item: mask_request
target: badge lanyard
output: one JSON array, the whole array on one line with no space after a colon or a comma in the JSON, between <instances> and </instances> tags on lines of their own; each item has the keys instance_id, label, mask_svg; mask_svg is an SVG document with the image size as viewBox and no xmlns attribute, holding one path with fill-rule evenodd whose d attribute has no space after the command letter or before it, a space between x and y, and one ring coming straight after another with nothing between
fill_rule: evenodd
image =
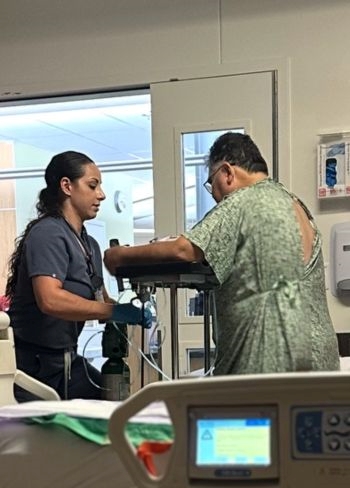
<instances>
[{"instance_id":1,"label":"badge lanyard","mask_svg":"<svg viewBox=\"0 0 350 488\"><path fill-rule=\"evenodd\" d=\"M83 228L84 236L86 236L85 240L80 236L66 219L63 219L72 232L78 243L80 248L82 251L86 261L88 269L89 276L96 300L102 302L104 301L102 287L103 283L103 279L98 275L92 258L92 251L88 242L88 236L84 227Z\"/></svg>"}]
</instances>

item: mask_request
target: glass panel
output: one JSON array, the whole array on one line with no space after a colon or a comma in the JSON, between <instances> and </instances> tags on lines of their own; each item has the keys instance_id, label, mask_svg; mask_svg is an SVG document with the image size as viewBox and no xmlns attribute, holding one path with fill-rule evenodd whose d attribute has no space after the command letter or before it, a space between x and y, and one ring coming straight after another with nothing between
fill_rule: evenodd
<instances>
[{"instance_id":1,"label":"glass panel","mask_svg":"<svg viewBox=\"0 0 350 488\"><path fill-rule=\"evenodd\" d=\"M184 170L184 179L185 193L184 198L185 202L185 229L188 230L198 221L214 206L215 202L212 197L205 189L203 185L207 178L207 169L205 159L213 142L222 134L228 131L227 130L221 131L214 131L186 133L182 134L182 158ZM231 129L233 132L244 133L244 129L240 128Z\"/></svg>"},{"instance_id":2,"label":"glass panel","mask_svg":"<svg viewBox=\"0 0 350 488\"><path fill-rule=\"evenodd\" d=\"M187 368L186 374L191 374L199 376L202 376L204 371L204 348L191 348L186 350ZM215 360L215 348L211 348L210 353L210 365L213 365Z\"/></svg>"},{"instance_id":3,"label":"glass panel","mask_svg":"<svg viewBox=\"0 0 350 488\"><path fill-rule=\"evenodd\" d=\"M38 193L45 185L44 178L44 170L53 155L68 150L76 150L87 154L97 163L102 172L102 185L107 197L101 206L98 218L105 224L103 247L109 246L109 239L118 238L121 244L129 244L147 242L154 237L153 184L150 103L150 93L138 91L134 93L129 92L100 96L60 98L22 104L0 103L0 217L3 228L7 228L7 236L2 241L0 251L0 295L4 293L6 281L8 259L13 250L14 240L24 229L29 220L36 215L35 205ZM112 296L117 289L110 283ZM95 226L91 226L92 231L103 232Z\"/></svg>"},{"instance_id":4,"label":"glass panel","mask_svg":"<svg viewBox=\"0 0 350 488\"><path fill-rule=\"evenodd\" d=\"M61 98L18 104L0 103L0 223L2 229L6 229L0 244L0 296L5 292L8 259L13 251L15 238L21 234L29 221L36 216L36 205L38 193L45 185L44 170L53 155L68 150L74 150L85 153L95 161L102 171L102 186L106 196L96 219L86 222L87 231L96 238L100 245L102 253L112 239L117 238L121 244L146 243L154 237L153 183L150 105L150 93L138 91L99 96ZM95 335L104 328L96 321L88 321L79 339L79 352L84 354L99 369L104 361L101 348L101 335ZM117 298L119 294L115 279L104 270L106 288L112 297Z\"/></svg>"},{"instance_id":5,"label":"glass panel","mask_svg":"<svg viewBox=\"0 0 350 488\"><path fill-rule=\"evenodd\" d=\"M211 195L205 190L203 183L207 180L208 174L208 170L206 166L206 157L212 144L219 136L228 131L226 130L202 131L182 134L182 162L184 170L184 192L185 230L189 230L197 222L216 204ZM195 290L185 289L185 301L186 305L185 316L194 316L203 315L202 294ZM234 128L229 130L244 134L244 128Z\"/></svg>"}]
</instances>

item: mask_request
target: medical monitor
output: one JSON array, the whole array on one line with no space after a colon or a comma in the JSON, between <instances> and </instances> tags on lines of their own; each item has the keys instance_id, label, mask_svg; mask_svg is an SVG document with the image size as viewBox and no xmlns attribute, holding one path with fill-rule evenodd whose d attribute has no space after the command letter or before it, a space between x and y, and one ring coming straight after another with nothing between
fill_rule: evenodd
<instances>
[{"instance_id":1,"label":"medical monitor","mask_svg":"<svg viewBox=\"0 0 350 488\"><path fill-rule=\"evenodd\" d=\"M188 454L189 460L189 479L200 479L231 480L274 479L278 478L277 441L277 407L261 405L256 406L192 407L188 408L189 434L189 450Z\"/></svg>"}]
</instances>

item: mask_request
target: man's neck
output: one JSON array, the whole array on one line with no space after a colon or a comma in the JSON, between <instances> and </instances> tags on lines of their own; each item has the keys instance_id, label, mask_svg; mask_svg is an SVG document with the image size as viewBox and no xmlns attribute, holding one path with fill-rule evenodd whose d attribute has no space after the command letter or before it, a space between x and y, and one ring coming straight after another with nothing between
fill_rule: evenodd
<instances>
[{"instance_id":1,"label":"man's neck","mask_svg":"<svg viewBox=\"0 0 350 488\"><path fill-rule=\"evenodd\" d=\"M250 173L246 171L241 168L236 167L236 181L237 189L242 188L253 185L268 178L267 174L262 172L258 172Z\"/></svg>"}]
</instances>

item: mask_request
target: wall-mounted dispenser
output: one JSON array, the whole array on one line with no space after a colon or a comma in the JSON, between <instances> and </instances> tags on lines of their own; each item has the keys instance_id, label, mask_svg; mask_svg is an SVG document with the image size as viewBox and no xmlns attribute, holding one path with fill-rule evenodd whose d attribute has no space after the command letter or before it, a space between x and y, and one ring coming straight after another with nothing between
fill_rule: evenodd
<instances>
[{"instance_id":1,"label":"wall-mounted dispenser","mask_svg":"<svg viewBox=\"0 0 350 488\"><path fill-rule=\"evenodd\" d=\"M348 222L334 224L331 229L330 242L329 276L330 278L330 289L332 294L337 297L344 296L350 296L350 221Z\"/></svg>"},{"instance_id":2,"label":"wall-mounted dispenser","mask_svg":"<svg viewBox=\"0 0 350 488\"><path fill-rule=\"evenodd\" d=\"M338 197L350 197L350 131L342 131L340 132L332 132L319 134L320 142L318 145L318 198L322 199Z\"/></svg>"}]
</instances>

